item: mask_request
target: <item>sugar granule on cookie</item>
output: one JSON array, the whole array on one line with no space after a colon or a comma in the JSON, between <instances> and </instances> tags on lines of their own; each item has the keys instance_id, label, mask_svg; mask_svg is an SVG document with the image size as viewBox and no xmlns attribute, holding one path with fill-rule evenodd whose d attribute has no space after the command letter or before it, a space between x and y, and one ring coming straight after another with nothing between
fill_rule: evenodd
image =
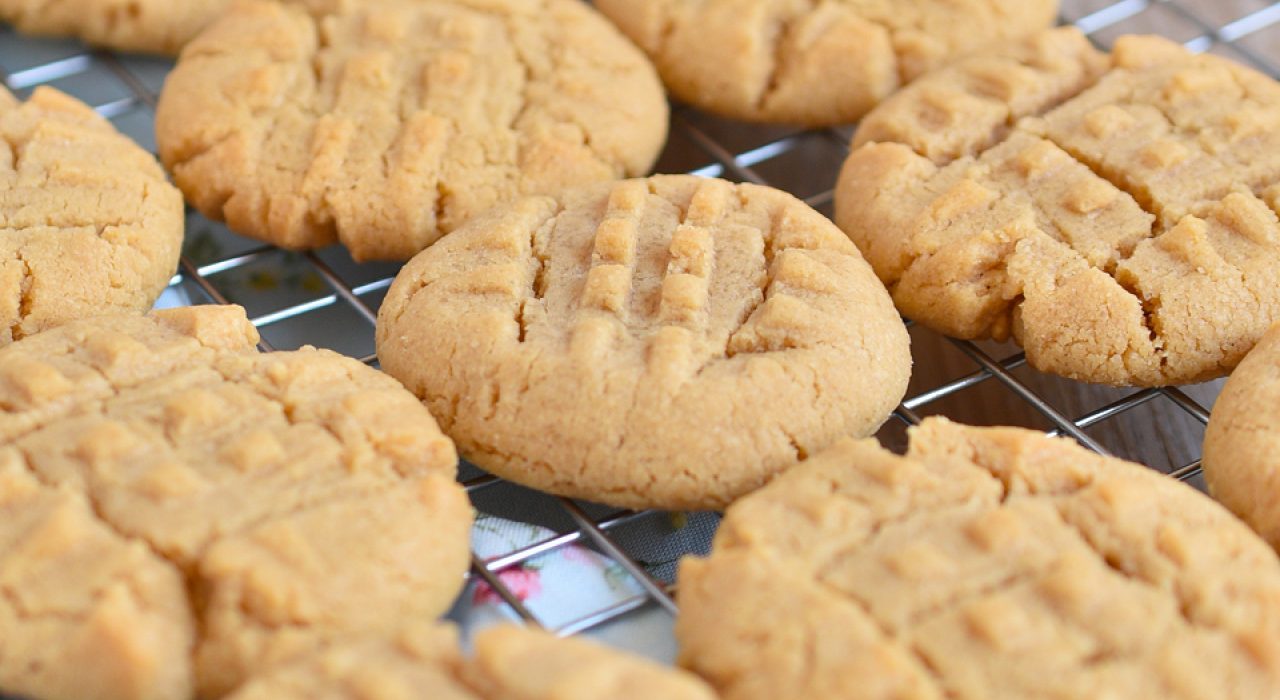
<instances>
[{"instance_id":1,"label":"sugar granule on cookie","mask_svg":"<svg viewBox=\"0 0 1280 700\"><path fill-rule=\"evenodd\" d=\"M1280 562L1269 546L1223 508L1192 488L1134 463L1099 456L1068 440L1014 428L971 428L933 417L912 430L906 456L893 455L871 441L846 440L795 468L728 509L707 559L686 558L678 574L680 663L708 679L725 700L868 697L1031 699L1036 698L1267 698L1280 696Z\"/></svg>"},{"instance_id":2,"label":"sugar granule on cookie","mask_svg":"<svg viewBox=\"0 0 1280 700\"><path fill-rule=\"evenodd\" d=\"M825 218L787 193L765 187L687 176L657 176L521 200L478 219L416 257L398 274L379 312L377 347L382 367L425 401L465 457L487 470L537 489L632 508L711 509L723 506L843 435L873 433L904 394L911 363L906 331L881 284L847 238Z\"/></svg>"},{"instance_id":3,"label":"sugar granule on cookie","mask_svg":"<svg viewBox=\"0 0 1280 700\"><path fill-rule=\"evenodd\" d=\"M232 230L290 249L310 249L341 241L356 259L406 259L487 208L519 196L554 192L565 187L644 174L665 142L668 109L659 79L642 53L581 0L370 0L337 5L330 13L310 14L302 7L266 2L238 4L189 44L164 86L157 111L156 136L162 158L190 203L210 218L226 221Z\"/></svg>"},{"instance_id":4,"label":"sugar granule on cookie","mask_svg":"<svg viewBox=\"0 0 1280 700\"><path fill-rule=\"evenodd\" d=\"M0 351L0 548L0 689L37 697L181 698L222 696L255 673L349 634L391 629L410 616L430 619L446 610L462 585L469 560L470 503L454 478L456 452L419 401L391 379L356 361L314 348L265 354L255 350L258 335L239 307L205 306L79 321L26 338Z\"/></svg>"},{"instance_id":5,"label":"sugar granule on cookie","mask_svg":"<svg viewBox=\"0 0 1280 700\"><path fill-rule=\"evenodd\" d=\"M1122 36L1110 56L1100 54L1074 29L1057 29L990 55L969 58L922 78L869 114L860 127L836 189L836 220L867 256L903 314L949 336L1017 340L1035 368L1080 380L1117 385L1156 386L1204 381L1228 373L1280 314L1280 85L1266 76L1215 55L1193 55L1178 45L1156 37Z\"/></svg>"}]
</instances>

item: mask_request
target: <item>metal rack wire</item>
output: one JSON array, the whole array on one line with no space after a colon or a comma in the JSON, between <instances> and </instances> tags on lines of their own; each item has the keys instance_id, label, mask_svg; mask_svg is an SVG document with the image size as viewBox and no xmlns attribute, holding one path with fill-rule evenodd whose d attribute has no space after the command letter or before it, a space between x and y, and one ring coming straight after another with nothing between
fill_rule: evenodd
<instances>
[{"instance_id":1,"label":"metal rack wire","mask_svg":"<svg viewBox=\"0 0 1280 700\"><path fill-rule=\"evenodd\" d=\"M263 350L310 343L334 346L334 339L316 336L316 327L339 328L339 350L376 366L372 340L377 306L395 274L394 265L354 265L341 249L294 255L238 238L193 213L188 220L189 243L171 287L180 303L243 303L263 335ZM568 527L543 541L485 560L473 554L472 575L487 582L515 613L532 624L550 626L562 634L573 634L621 618L636 609L653 606L675 614L671 567L642 563L632 543L618 533L657 514L608 511L565 499L555 499ZM829 213L834 180L852 129L803 131L725 123L682 106L674 109L670 144L656 169L666 172L683 171L781 187ZM1076 24L1104 48L1122 33L1160 31L1198 51L1214 51L1277 76L1280 71L1280 4L1253 0L1063 0L1062 22ZM154 149L151 121L167 62L87 49L73 42L26 39L0 27L0 77L18 94L47 83L84 99L145 146ZM964 341L946 340L970 365L961 376L912 391L895 413L899 428L920 422L920 413L984 387L999 386L1054 433L1070 436L1094 451L1110 455L1110 448L1088 430L1145 406L1164 402L1202 426L1209 410L1180 387L1126 391L1097 408L1073 415L1059 392L1039 388L1019 374L1026 362L1023 355ZM527 608L497 573L572 544L586 544L618 562L638 583L642 594L600 610L583 610L575 620L548 625ZM462 481L473 499L504 482L466 467ZM1198 458L1168 467L1171 477L1190 480L1200 472ZM678 551L705 550L716 518L710 515L693 543ZM303 281L285 294L261 279L290 274ZM192 231L211 232L218 245L202 247ZM955 419L965 420L964 410L950 410Z\"/></svg>"}]
</instances>

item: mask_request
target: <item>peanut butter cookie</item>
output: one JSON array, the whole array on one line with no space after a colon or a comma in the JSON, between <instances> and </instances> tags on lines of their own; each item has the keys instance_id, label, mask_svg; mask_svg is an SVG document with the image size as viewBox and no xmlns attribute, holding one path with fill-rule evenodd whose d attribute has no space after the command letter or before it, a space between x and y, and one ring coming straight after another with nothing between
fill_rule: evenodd
<instances>
[{"instance_id":1,"label":"peanut butter cookie","mask_svg":"<svg viewBox=\"0 0 1280 700\"><path fill-rule=\"evenodd\" d=\"M194 693L192 671L195 625L181 573L139 541L122 536L97 518L83 492L45 488L27 469L19 452L11 448L0 448L0 690L33 698L67 699L190 698Z\"/></svg>"},{"instance_id":2,"label":"peanut butter cookie","mask_svg":"<svg viewBox=\"0 0 1280 700\"><path fill-rule=\"evenodd\" d=\"M907 334L884 289L848 239L826 219L790 195L770 188L687 176L658 176L522 200L480 218L416 257L400 272L380 309L377 342L382 367L425 401L467 458L503 477L546 491L632 508L717 509L843 435L874 433L903 395L911 366Z\"/></svg>"},{"instance_id":3,"label":"peanut butter cookie","mask_svg":"<svg viewBox=\"0 0 1280 700\"><path fill-rule=\"evenodd\" d=\"M931 418L912 430L907 455L894 456L871 441L844 441L730 507L707 559L685 559L679 573L677 634L683 664L708 678L726 700L789 698L1259 698L1280 696L1280 563L1267 545L1215 502L1187 486L1135 464L1096 455L1067 440L1019 429L967 427Z\"/></svg>"},{"instance_id":4,"label":"peanut butter cookie","mask_svg":"<svg viewBox=\"0 0 1280 700\"><path fill-rule=\"evenodd\" d=\"M450 626L418 626L388 636L357 638L340 643L256 678L233 696L233 700L391 700L397 698L431 698L435 700L645 700L712 700L715 696L703 682L691 674L578 639L559 639L546 633L513 626L492 627L479 633L474 640L474 655L468 660L459 651L456 631Z\"/></svg>"},{"instance_id":5,"label":"peanut butter cookie","mask_svg":"<svg viewBox=\"0 0 1280 700\"><path fill-rule=\"evenodd\" d=\"M1232 373L1214 405L1206 433L1203 451L1203 470L1210 493L1252 527L1274 547L1280 548L1280 447L1280 324L1270 330Z\"/></svg>"},{"instance_id":6,"label":"peanut butter cookie","mask_svg":"<svg viewBox=\"0 0 1280 700\"><path fill-rule=\"evenodd\" d=\"M1280 312L1280 84L1261 74L1214 55L1191 55L1180 46L1155 37L1121 37L1110 56L1099 54L1074 29L1059 29L993 55L968 59L923 78L873 111L860 127L836 190L836 220L865 253L905 315L945 334L963 338L1013 338L1025 348L1029 363L1042 370L1089 382L1146 386L1190 383L1221 376L1235 366Z\"/></svg>"},{"instance_id":7,"label":"peanut butter cookie","mask_svg":"<svg viewBox=\"0 0 1280 700\"><path fill-rule=\"evenodd\" d=\"M958 56L992 45L998 45L1048 27L1055 20L1057 0L796 0L596 0L594 4L651 56L669 89L681 100L710 111L743 120L828 125L853 122L902 85Z\"/></svg>"},{"instance_id":8,"label":"peanut butter cookie","mask_svg":"<svg viewBox=\"0 0 1280 700\"><path fill-rule=\"evenodd\" d=\"M184 227L182 196L167 180L155 159L84 104L54 89L39 87L27 102L20 102L0 86L0 220L0 346L68 321L104 314L142 313L149 309L170 280L178 262Z\"/></svg>"},{"instance_id":9,"label":"peanut butter cookie","mask_svg":"<svg viewBox=\"0 0 1280 700\"><path fill-rule=\"evenodd\" d=\"M0 0L0 20L12 25L20 32L40 36L74 36L89 44L122 51L177 55L181 48L234 4L235 0ZM364 0L277 0L302 6L315 14L358 3Z\"/></svg>"},{"instance_id":10,"label":"peanut butter cookie","mask_svg":"<svg viewBox=\"0 0 1280 700\"><path fill-rule=\"evenodd\" d=\"M35 498L92 504L72 513L85 524L56 521L43 541L18 518L0 518L0 540L19 543L7 556L0 585L16 597L0 597L0 639L39 639L25 665L9 665L8 646L0 657L0 688L24 688L37 698L55 693L68 678L64 662L93 657L105 683L123 684L120 698L189 697L192 685L202 697L220 697L254 672L340 635L398 627L406 616L434 616L446 610L462 583L468 562L469 502L454 479L455 449L419 402L389 378L353 360L319 350L258 354L257 335L239 307L197 307L155 312L148 317L108 317L71 323L0 349L0 459L13 477L0 482L0 505L35 488L49 493ZM56 590L78 608L42 637L43 619L18 602L51 593L30 588L21 572L42 570L54 562L64 562ZM165 589L154 596L119 572L126 557L163 572L135 574ZM63 550L91 537L107 542L93 550ZM174 584L183 604L171 603ZM120 600L103 594L121 587Z\"/></svg>"},{"instance_id":11,"label":"peanut butter cookie","mask_svg":"<svg viewBox=\"0 0 1280 700\"><path fill-rule=\"evenodd\" d=\"M74 36L90 44L119 50L166 54L176 54L182 46L231 4L231 0L0 0L0 20L11 24L22 33L43 36Z\"/></svg>"},{"instance_id":12,"label":"peanut butter cookie","mask_svg":"<svg viewBox=\"0 0 1280 700\"><path fill-rule=\"evenodd\" d=\"M522 195L550 193L568 186L640 175L650 167L666 139L667 106L658 77L643 55L601 16L579 0L372 0L344 4L318 16L298 6L256 1L237 5L188 46L165 85L157 112L157 139L162 158L189 202L210 218L225 219L233 230L289 249L317 248L339 240L358 259L406 259L490 206Z\"/></svg>"}]
</instances>

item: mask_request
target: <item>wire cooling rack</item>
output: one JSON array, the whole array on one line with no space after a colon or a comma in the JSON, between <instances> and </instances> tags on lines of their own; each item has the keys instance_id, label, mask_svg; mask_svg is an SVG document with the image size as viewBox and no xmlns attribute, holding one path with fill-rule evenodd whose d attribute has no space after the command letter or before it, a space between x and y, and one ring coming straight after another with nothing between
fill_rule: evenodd
<instances>
[{"instance_id":1,"label":"wire cooling rack","mask_svg":"<svg viewBox=\"0 0 1280 700\"><path fill-rule=\"evenodd\" d=\"M552 535L487 560L473 554L472 583L483 580L523 619L566 635L615 625L622 640L638 614L673 613L674 564L682 554L706 552L718 518L713 514L674 515L654 512L622 512L534 493L463 465L460 477L479 511L546 527ZM1176 478L1197 482L1200 440L1216 386L1128 390L1089 387L1033 372L1016 348L943 339L923 329L912 328L917 370L909 394L879 437L891 446L902 446L904 428L931 412L973 423L1016 423L1067 435L1098 452L1136 458ZM340 247L307 254L289 253L239 237L192 212L181 266L160 304L238 303L246 307L268 350L312 344L337 350L376 367L373 339L376 310L397 269L387 264L355 265ZM678 105L673 111L670 142L655 170L662 172L688 172L780 187L830 215L832 188L853 128L805 130L732 124ZM1121 0L1063 0L1062 22L1076 24L1104 49L1121 33L1161 33L1197 51L1211 51L1280 76L1280 4L1253 0ZM0 26L0 77L20 97L39 85L52 85L89 103L147 149L155 150L152 126L157 95L170 62L88 49L73 41L26 39ZM637 594L603 609L576 610L566 619L538 617L498 575L512 567L535 566L539 559L569 545L586 545L615 560L635 582ZM670 652L640 649L661 657ZM551 592L573 599L573 591Z\"/></svg>"}]
</instances>

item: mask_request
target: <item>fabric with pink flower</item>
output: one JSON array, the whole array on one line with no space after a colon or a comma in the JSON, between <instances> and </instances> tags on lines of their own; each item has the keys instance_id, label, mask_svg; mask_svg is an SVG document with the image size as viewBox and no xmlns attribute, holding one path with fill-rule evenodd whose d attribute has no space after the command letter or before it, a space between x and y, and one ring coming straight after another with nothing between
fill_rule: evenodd
<instances>
[{"instance_id":1,"label":"fabric with pink flower","mask_svg":"<svg viewBox=\"0 0 1280 700\"><path fill-rule=\"evenodd\" d=\"M496 577L545 626L559 628L604 610L644 597L643 589L621 565L609 558L579 544L567 544L495 572ZM552 539L558 534L545 527L478 514L472 533L472 549L482 561L489 561ZM451 615L466 629L477 629L499 621L520 620L515 612L487 582L473 576L473 582Z\"/></svg>"}]
</instances>

